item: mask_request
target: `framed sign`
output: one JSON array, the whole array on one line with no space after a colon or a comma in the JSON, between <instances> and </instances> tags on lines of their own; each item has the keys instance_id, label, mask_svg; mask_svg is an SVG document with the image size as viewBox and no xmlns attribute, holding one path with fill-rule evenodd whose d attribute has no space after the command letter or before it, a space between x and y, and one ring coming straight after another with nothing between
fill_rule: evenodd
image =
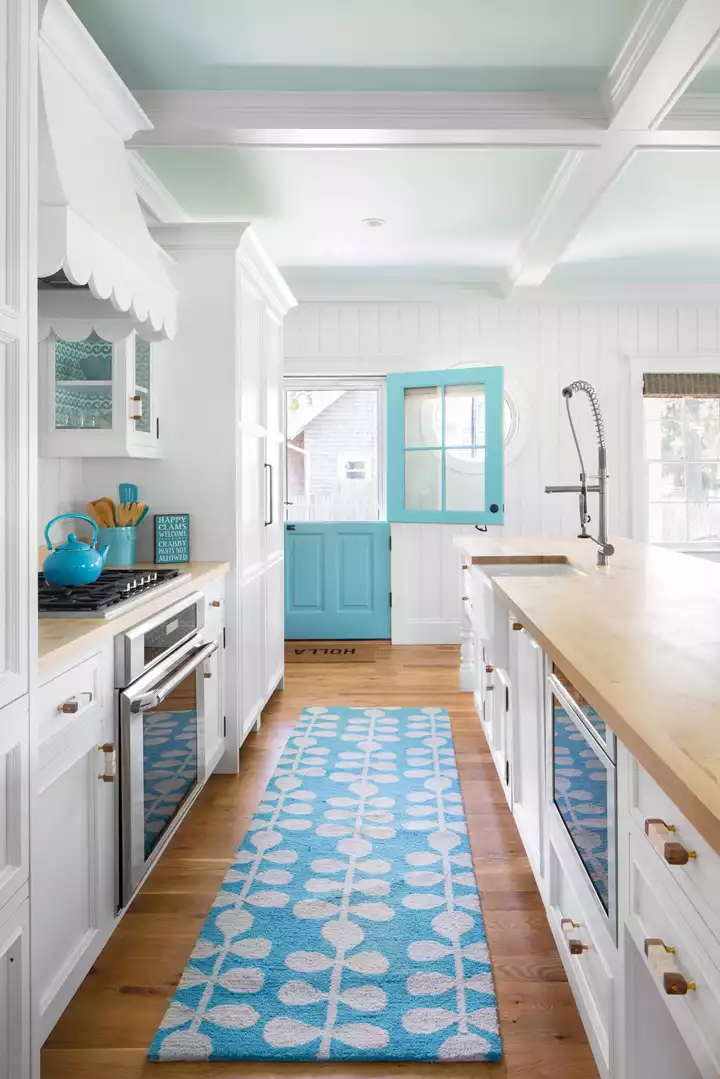
<instances>
[{"instance_id":1,"label":"framed sign","mask_svg":"<svg viewBox=\"0 0 720 1079\"><path fill-rule=\"evenodd\" d=\"M188 562L190 558L189 529L189 514L154 514L154 563L169 563Z\"/></svg>"}]
</instances>

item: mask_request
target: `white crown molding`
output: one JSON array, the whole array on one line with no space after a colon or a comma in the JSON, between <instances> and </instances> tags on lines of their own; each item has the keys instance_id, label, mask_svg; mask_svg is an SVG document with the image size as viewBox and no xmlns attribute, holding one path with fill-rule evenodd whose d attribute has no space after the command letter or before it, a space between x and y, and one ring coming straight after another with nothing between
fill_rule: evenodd
<instances>
[{"instance_id":1,"label":"white crown molding","mask_svg":"<svg viewBox=\"0 0 720 1079\"><path fill-rule=\"evenodd\" d=\"M238 264L252 279L278 313L283 316L298 303L281 273L264 250L248 222L219 223L189 222L161 225L150 229L151 235L165 251L179 252L185 250L222 250L235 253Z\"/></svg>"},{"instance_id":2,"label":"white crown molding","mask_svg":"<svg viewBox=\"0 0 720 1079\"><path fill-rule=\"evenodd\" d=\"M137 132L152 127L149 119L76 15L65 0L47 0L40 31L40 45L50 49L122 138L126 142Z\"/></svg>"},{"instance_id":3,"label":"white crown molding","mask_svg":"<svg viewBox=\"0 0 720 1079\"><path fill-rule=\"evenodd\" d=\"M126 153L129 168L133 179L138 197L141 201L150 211L160 224L179 223L192 220L188 214L137 151L129 150Z\"/></svg>"}]
</instances>

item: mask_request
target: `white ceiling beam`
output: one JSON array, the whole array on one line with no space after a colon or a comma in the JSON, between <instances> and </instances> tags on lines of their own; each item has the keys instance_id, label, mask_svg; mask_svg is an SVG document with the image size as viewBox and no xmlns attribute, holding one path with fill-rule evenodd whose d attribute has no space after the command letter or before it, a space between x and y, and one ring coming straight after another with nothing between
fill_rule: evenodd
<instances>
[{"instance_id":1,"label":"white ceiling beam","mask_svg":"<svg viewBox=\"0 0 720 1079\"><path fill-rule=\"evenodd\" d=\"M536 286L542 284L569 246L590 214L640 147L649 146L649 135L655 132L715 47L720 36L720 0L649 0L612 68L603 93L609 111L609 123L602 147L599 151L568 154L546 193L503 283L506 294L516 286ZM670 132L662 132L661 137L668 140Z\"/></svg>"},{"instance_id":2,"label":"white ceiling beam","mask_svg":"<svg viewBox=\"0 0 720 1079\"><path fill-rule=\"evenodd\" d=\"M506 296L516 286L534 287L542 284L593 208L597 204L636 151L633 137L623 137L598 151L574 151L568 153L552 180L531 223L515 261L509 268L500 286Z\"/></svg>"},{"instance_id":3,"label":"white ceiling beam","mask_svg":"<svg viewBox=\"0 0 720 1079\"><path fill-rule=\"evenodd\" d=\"M169 91L137 94L154 127L131 144L135 147L152 146L294 145L298 146L371 145L433 145L464 144L588 146L599 145L607 125L603 106L597 94L402 92L297 92L220 92Z\"/></svg>"},{"instance_id":4,"label":"white ceiling beam","mask_svg":"<svg viewBox=\"0 0 720 1079\"><path fill-rule=\"evenodd\" d=\"M639 130L653 130L659 126L701 69L717 45L720 38L720 3L716 0L649 0L608 76L603 93L608 108L610 129Z\"/></svg>"}]
</instances>

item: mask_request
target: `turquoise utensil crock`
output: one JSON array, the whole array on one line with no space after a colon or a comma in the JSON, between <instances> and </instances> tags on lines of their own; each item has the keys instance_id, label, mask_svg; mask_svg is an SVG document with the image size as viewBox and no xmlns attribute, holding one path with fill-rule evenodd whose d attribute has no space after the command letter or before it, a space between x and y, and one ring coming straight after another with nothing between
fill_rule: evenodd
<instances>
[{"instance_id":1,"label":"turquoise utensil crock","mask_svg":"<svg viewBox=\"0 0 720 1079\"><path fill-rule=\"evenodd\" d=\"M110 567L131 566L135 563L137 529L131 525L123 527L102 527L98 528L100 542L109 546L109 551L104 565Z\"/></svg>"}]
</instances>

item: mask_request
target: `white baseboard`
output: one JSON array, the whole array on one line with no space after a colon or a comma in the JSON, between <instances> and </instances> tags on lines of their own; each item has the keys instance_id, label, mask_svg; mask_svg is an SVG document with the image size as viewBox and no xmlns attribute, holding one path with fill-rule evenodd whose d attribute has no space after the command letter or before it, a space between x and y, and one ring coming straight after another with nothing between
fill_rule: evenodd
<instances>
[{"instance_id":1,"label":"white baseboard","mask_svg":"<svg viewBox=\"0 0 720 1079\"><path fill-rule=\"evenodd\" d=\"M454 620L424 619L401 621L393 619L392 628L392 645L401 645L459 644L460 640L460 628L459 621Z\"/></svg>"}]
</instances>

